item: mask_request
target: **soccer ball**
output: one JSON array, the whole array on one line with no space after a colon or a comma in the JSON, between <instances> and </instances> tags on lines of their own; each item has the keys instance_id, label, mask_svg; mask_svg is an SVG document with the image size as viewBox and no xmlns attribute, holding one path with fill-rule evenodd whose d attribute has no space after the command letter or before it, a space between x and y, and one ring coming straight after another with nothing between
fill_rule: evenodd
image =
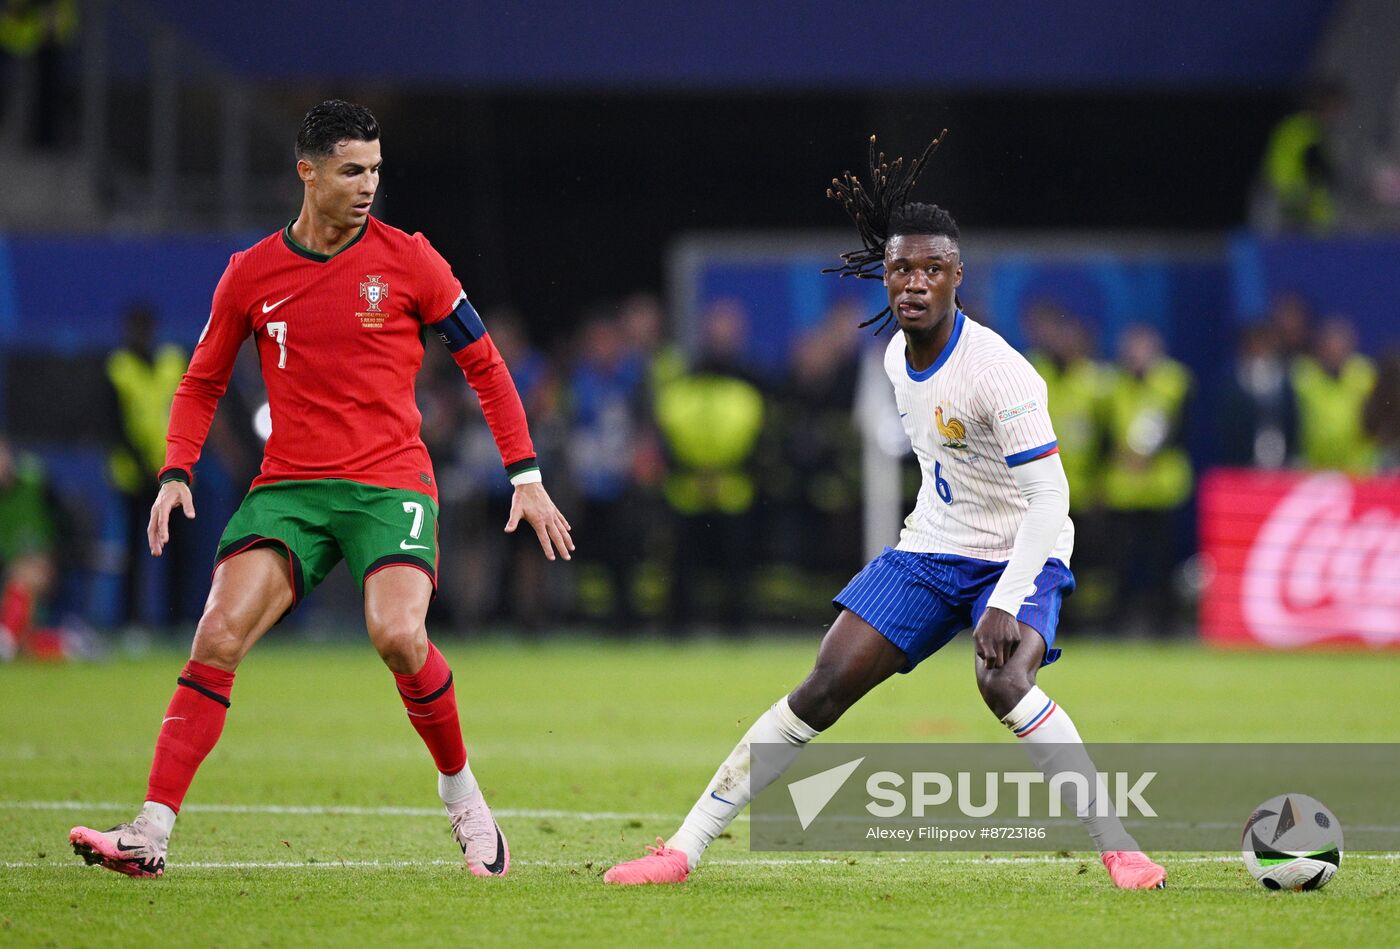
<instances>
[{"instance_id":1,"label":"soccer ball","mask_svg":"<svg viewBox=\"0 0 1400 949\"><path fill-rule=\"evenodd\" d=\"M1343 845L1342 827L1335 816L1315 798L1292 792L1269 799L1256 808L1244 826L1241 844L1244 863L1251 874L1268 889L1294 891L1319 889L1332 878L1340 864Z\"/></svg>"}]
</instances>

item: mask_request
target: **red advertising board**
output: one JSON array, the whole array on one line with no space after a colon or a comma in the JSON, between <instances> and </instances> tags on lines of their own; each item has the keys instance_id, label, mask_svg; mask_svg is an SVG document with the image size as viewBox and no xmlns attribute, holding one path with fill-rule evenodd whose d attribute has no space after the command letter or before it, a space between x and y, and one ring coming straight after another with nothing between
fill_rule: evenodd
<instances>
[{"instance_id":1,"label":"red advertising board","mask_svg":"<svg viewBox=\"0 0 1400 949\"><path fill-rule=\"evenodd\" d=\"M1375 647L1400 647L1400 477L1356 479L1334 472L1267 472L1228 469L1209 472L1200 482L1200 537L1209 577L1201 609L1201 634L1207 641L1223 644L1250 644L1279 648L1342 643Z\"/></svg>"}]
</instances>

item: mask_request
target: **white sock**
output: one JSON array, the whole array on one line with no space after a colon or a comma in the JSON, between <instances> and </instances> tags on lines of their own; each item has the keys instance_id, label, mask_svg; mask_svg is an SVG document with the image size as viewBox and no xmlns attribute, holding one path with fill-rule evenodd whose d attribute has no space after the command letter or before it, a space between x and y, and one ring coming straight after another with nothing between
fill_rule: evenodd
<instances>
[{"instance_id":1,"label":"white sock","mask_svg":"<svg viewBox=\"0 0 1400 949\"><path fill-rule=\"evenodd\" d=\"M144 817L168 839L172 831L177 818L176 812L165 804L148 801L143 804L139 817Z\"/></svg>"},{"instance_id":2,"label":"white sock","mask_svg":"<svg viewBox=\"0 0 1400 949\"><path fill-rule=\"evenodd\" d=\"M1097 788L1096 770L1070 717L1037 686L1033 687L1002 721L1016 734L1034 764L1048 778L1055 773L1070 772L1084 775L1089 788ZM1109 802L1102 808L1094 791L1087 801L1080 800L1080 789L1071 781L1060 786L1063 799L1080 819L1101 853L1112 850L1139 850L1137 843L1125 829Z\"/></svg>"},{"instance_id":3,"label":"white sock","mask_svg":"<svg viewBox=\"0 0 1400 949\"><path fill-rule=\"evenodd\" d=\"M478 785L468 763L459 772L450 775L439 773L438 778L438 794L445 805L451 805L462 801L476 794L478 790Z\"/></svg>"},{"instance_id":4,"label":"white sock","mask_svg":"<svg viewBox=\"0 0 1400 949\"><path fill-rule=\"evenodd\" d=\"M795 761L802 748L819 733L794 715L785 696L759 717L724 761L678 830L666 844L686 853L690 867L694 869L707 847L733 820L755 795L764 789ZM750 752L751 744L787 744L774 762L774 771L760 776L756 785L752 782Z\"/></svg>"}]
</instances>

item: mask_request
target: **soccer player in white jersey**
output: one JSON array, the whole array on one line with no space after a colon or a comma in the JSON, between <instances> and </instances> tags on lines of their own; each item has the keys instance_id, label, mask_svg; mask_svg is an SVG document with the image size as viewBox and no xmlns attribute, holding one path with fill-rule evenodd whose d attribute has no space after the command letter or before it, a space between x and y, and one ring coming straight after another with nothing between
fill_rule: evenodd
<instances>
[{"instance_id":1,"label":"soccer player in white jersey","mask_svg":"<svg viewBox=\"0 0 1400 949\"><path fill-rule=\"evenodd\" d=\"M896 548L888 549L865 567L833 601L840 614L822 641L814 669L798 687L761 715L725 760L676 833L645 856L610 868L603 879L616 884L685 882L709 845L780 769L759 786L749 773L751 744L786 745L788 766L802 748L874 687L895 673L907 673L969 626L973 628L977 685L987 705L1025 747L1035 765L1046 773L1093 770L1071 717L1036 684L1037 671L1061 655L1054 643L1061 600L1075 588L1069 564L1073 541L1067 485L1046 403L1046 386L1034 369L997 334L965 317L955 294L963 276L957 224L943 208L905 200L938 139L910 166L877 158L871 138L871 189L849 174L831 191L857 223L865 249L845 255L841 273L883 277L890 306L875 317L898 324L884 361L903 423L922 469L923 485ZM1071 800L1116 886L1142 889L1164 887L1166 870L1141 853L1114 814L1100 815L1093 801Z\"/></svg>"}]
</instances>

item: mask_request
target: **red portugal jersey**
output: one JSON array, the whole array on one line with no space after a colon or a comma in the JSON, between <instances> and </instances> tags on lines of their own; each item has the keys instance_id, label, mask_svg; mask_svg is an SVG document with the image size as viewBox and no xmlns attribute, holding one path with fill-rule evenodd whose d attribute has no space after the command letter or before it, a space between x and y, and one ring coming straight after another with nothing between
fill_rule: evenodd
<instances>
[{"instance_id":1,"label":"red portugal jersey","mask_svg":"<svg viewBox=\"0 0 1400 949\"><path fill-rule=\"evenodd\" d=\"M509 473L533 470L536 462L522 406L502 359L471 308L449 266L421 234L408 235L371 217L354 240L333 255L319 254L297 245L287 228L232 256L215 292L211 315L173 401L163 479L187 477L198 459L219 397L223 395L240 346L251 335L257 348L270 405L271 429L261 470L253 486L292 479L341 478L389 488L412 489L436 497L436 484L428 453L420 437L421 417L415 401L415 380L424 355L424 328L461 327L459 308L464 307L479 332L452 334L461 344L453 354L478 395Z\"/></svg>"}]
</instances>

